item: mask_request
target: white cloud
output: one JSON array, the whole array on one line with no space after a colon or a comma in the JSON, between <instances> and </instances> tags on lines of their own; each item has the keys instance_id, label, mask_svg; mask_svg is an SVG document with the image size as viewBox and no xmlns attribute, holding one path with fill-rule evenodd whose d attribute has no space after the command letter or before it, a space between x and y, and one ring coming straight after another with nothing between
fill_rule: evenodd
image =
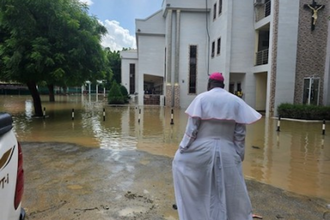
<instances>
[{"instance_id":1,"label":"white cloud","mask_svg":"<svg viewBox=\"0 0 330 220\"><path fill-rule=\"evenodd\" d=\"M80 2L85 3L88 5L92 5L93 3L93 1L91 0L79 0Z\"/></svg>"},{"instance_id":2,"label":"white cloud","mask_svg":"<svg viewBox=\"0 0 330 220\"><path fill-rule=\"evenodd\" d=\"M114 20L105 20L105 22L104 23L100 21L101 24L106 27L106 28L108 32L105 36L103 36L101 44L105 47L109 47L112 51L120 51L124 48L136 48L136 42L135 37L129 34L129 30L125 29L121 27L119 22Z\"/></svg>"}]
</instances>

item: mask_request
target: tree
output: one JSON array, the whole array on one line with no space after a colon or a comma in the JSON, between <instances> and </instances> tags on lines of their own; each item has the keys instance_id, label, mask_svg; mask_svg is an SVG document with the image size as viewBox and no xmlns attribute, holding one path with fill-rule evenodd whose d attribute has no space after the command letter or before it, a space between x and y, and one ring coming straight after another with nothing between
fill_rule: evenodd
<instances>
[{"instance_id":1,"label":"tree","mask_svg":"<svg viewBox=\"0 0 330 220\"><path fill-rule=\"evenodd\" d=\"M109 47L105 48L110 67L113 73L113 80L117 80L115 81L120 84L121 82L121 64L120 51L110 51L112 50Z\"/></svg>"},{"instance_id":2,"label":"tree","mask_svg":"<svg viewBox=\"0 0 330 220\"><path fill-rule=\"evenodd\" d=\"M111 104L124 104L125 102L125 100L121 92L120 85L114 80L112 84L111 88L108 94L108 103Z\"/></svg>"},{"instance_id":3,"label":"tree","mask_svg":"<svg viewBox=\"0 0 330 220\"><path fill-rule=\"evenodd\" d=\"M37 116L43 116L40 97L37 87L37 83L46 83L52 94L54 85L64 86L77 85L81 85L87 80L94 82L98 79L103 79L106 74L111 71L107 59L106 55L100 44L102 35L106 33L106 29L98 22L96 18L88 15L88 7L77 0L54 0L50 1L40 0L1 0L0 7L0 79L8 81L14 81L25 83L28 87L33 98L35 114Z\"/></svg>"}]
</instances>

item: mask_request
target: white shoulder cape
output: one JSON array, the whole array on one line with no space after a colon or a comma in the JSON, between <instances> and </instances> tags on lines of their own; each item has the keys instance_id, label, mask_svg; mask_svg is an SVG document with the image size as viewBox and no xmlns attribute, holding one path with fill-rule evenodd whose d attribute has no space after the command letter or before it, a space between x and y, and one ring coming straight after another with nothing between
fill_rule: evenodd
<instances>
[{"instance_id":1,"label":"white shoulder cape","mask_svg":"<svg viewBox=\"0 0 330 220\"><path fill-rule=\"evenodd\" d=\"M190 104L185 112L191 117L197 117L203 120L217 119L220 120L231 120L237 123L242 124L250 124L255 122L261 118L261 114L248 105L245 101L221 88L213 88L212 90L199 94Z\"/></svg>"}]
</instances>

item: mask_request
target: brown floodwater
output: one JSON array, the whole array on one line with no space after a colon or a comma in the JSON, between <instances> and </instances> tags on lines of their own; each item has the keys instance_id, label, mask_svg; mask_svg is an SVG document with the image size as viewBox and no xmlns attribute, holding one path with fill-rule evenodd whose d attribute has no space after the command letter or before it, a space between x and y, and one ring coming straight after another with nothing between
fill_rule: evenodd
<instances>
[{"instance_id":1,"label":"brown floodwater","mask_svg":"<svg viewBox=\"0 0 330 220\"><path fill-rule=\"evenodd\" d=\"M14 116L14 129L20 141L35 142L62 142L73 143L88 147L108 149L115 151L132 150L140 150L159 155L173 157L184 132L187 119L183 109L174 109L173 119L172 121L170 108L155 106L109 106L102 96L89 95L81 96L68 95L70 96L56 96L56 102L52 103L48 101L48 96L42 96L42 103L46 118L33 118L33 104L31 96L0 96L0 111L8 112ZM308 122L281 120L279 133L277 130L277 119L264 117L254 124L247 126L246 149L246 154L243 166L245 176L270 185L303 195L321 198L330 201L330 126L326 126L325 135L322 134L322 122Z\"/></svg>"}]
</instances>

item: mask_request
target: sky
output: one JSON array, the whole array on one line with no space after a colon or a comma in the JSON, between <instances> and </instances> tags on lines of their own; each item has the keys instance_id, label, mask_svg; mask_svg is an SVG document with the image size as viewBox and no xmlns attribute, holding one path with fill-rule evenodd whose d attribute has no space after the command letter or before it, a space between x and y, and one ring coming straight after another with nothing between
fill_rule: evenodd
<instances>
[{"instance_id":1,"label":"sky","mask_svg":"<svg viewBox=\"0 0 330 220\"><path fill-rule=\"evenodd\" d=\"M94 16L98 19L101 24L105 26L108 32L102 39L101 45L105 47L109 47L113 51L120 51L124 48L136 48L135 29L135 19L146 19L146 18L160 10L163 0L78 0L87 4L89 8L89 14Z\"/></svg>"}]
</instances>

